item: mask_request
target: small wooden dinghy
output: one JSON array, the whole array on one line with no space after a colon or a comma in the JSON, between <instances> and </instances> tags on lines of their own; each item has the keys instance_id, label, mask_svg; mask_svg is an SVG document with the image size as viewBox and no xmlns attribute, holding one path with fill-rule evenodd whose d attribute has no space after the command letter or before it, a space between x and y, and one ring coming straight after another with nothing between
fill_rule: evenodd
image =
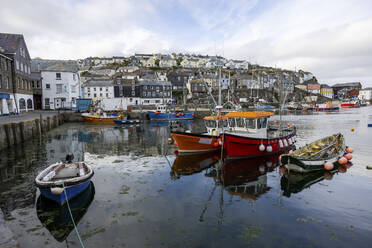
<instances>
[{"instance_id":1,"label":"small wooden dinghy","mask_svg":"<svg viewBox=\"0 0 372 248\"><path fill-rule=\"evenodd\" d=\"M291 171L302 172L307 172L319 170L324 170L324 162L330 162L336 164L339 158L344 155L345 149L344 138L342 134L339 133L334 135L318 140L312 143L301 148L290 154L282 155L281 162L285 167Z\"/></svg>"},{"instance_id":2,"label":"small wooden dinghy","mask_svg":"<svg viewBox=\"0 0 372 248\"><path fill-rule=\"evenodd\" d=\"M89 186L90 180L94 173L90 166L83 162L79 162L71 163L73 162L64 163L60 162L60 163L53 164L48 167L38 174L35 180L36 185L40 189L40 193L45 197L54 201L62 205L68 200L69 200L80 194L82 192ZM67 194L63 193L65 188L66 193Z\"/></svg>"}]
</instances>

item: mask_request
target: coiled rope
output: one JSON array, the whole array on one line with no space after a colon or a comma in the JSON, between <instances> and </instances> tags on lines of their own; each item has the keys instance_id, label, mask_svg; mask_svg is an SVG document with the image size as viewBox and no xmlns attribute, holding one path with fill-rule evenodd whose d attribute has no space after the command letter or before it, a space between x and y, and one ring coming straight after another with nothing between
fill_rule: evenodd
<instances>
[{"instance_id":1,"label":"coiled rope","mask_svg":"<svg viewBox=\"0 0 372 248\"><path fill-rule=\"evenodd\" d=\"M66 190L63 180L62 182L63 189L65 196L67 205L71 219L74 226L74 228L75 230L81 245L81 247L85 248L84 244L83 243L78 230L73 217L71 209L69 203Z\"/></svg>"}]
</instances>

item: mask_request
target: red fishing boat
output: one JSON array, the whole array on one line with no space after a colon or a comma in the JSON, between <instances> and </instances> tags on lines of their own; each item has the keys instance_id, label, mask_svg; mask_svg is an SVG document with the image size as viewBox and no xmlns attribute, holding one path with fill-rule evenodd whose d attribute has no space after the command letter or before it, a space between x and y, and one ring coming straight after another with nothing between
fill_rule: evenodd
<instances>
[{"instance_id":1,"label":"red fishing boat","mask_svg":"<svg viewBox=\"0 0 372 248\"><path fill-rule=\"evenodd\" d=\"M267 126L268 118L274 115L273 113L269 112L254 111L252 112L231 112L225 115L227 117L229 130L224 132L222 135L223 149L227 159L239 159L243 158L265 156L284 151L291 148L295 142L294 138L296 133L294 128L276 129L269 129Z\"/></svg>"},{"instance_id":2,"label":"red fishing boat","mask_svg":"<svg viewBox=\"0 0 372 248\"><path fill-rule=\"evenodd\" d=\"M346 102L342 102L341 104L341 108L356 108L360 107L358 101L348 101Z\"/></svg>"}]
</instances>

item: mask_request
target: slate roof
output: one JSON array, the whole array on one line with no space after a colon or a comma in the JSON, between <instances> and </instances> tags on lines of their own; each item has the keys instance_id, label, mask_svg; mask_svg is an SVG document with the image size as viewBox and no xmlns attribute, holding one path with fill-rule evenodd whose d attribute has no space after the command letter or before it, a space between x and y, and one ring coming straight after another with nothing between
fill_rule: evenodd
<instances>
[{"instance_id":1,"label":"slate roof","mask_svg":"<svg viewBox=\"0 0 372 248\"><path fill-rule=\"evenodd\" d=\"M18 34L0 33L0 47L2 47L5 51L5 53L15 53L18 47L20 41L23 39L24 39L23 36L24 35Z\"/></svg>"},{"instance_id":2,"label":"slate roof","mask_svg":"<svg viewBox=\"0 0 372 248\"><path fill-rule=\"evenodd\" d=\"M73 72L77 72L78 70L78 65L76 61L72 60L51 60L37 59L33 59L31 62L31 71L35 72L40 70L47 71L58 71Z\"/></svg>"},{"instance_id":3,"label":"slate roof","mask_svg":"<svg viewBox=\"0 0 372 248\"><path fill-rule=\"evenodd\" d=\"M141 84L139 85L144 85L148 86L146 85L161 86L169 86L173 85L169 82L157 81L143 81L139 83Z\"/></svg>"},{"instance_id":4,"label":"slate roof","mask_svg":"<svg viewBox=\"0 0 372 248\"><path fill-rule=\"evenodd\" d=\"M88 80L84 85L83 87L99 87L103 86L101 87L113 86L113 81L111 80Z\"/></svg>"},{"instance_id":5,"label":"slate roof","mask_svg":"<svg viewBox=\"0 0 372 248\"><path fill-rule=\"evenodd\" d=\"M352 82L348 83L339 83L332 86L332 88L337 87L361 87L361 83L359 82Z\"/></svg>"}]
</instances>

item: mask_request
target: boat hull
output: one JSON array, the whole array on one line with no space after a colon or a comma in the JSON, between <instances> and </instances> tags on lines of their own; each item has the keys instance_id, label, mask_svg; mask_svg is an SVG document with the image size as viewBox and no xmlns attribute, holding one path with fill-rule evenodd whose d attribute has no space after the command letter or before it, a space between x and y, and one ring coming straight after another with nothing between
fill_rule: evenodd
<instances>
[{"instance_id":1,"label":"boat hull","mask_svg":"<svg viewBox=\"0 0 372 248\"><path fill-rule=\"evenodd\" d=\"M359 105L355 103L356 104L352 103L343 103L342 105L341 103L341 108L358 108L359 106Z\"/></svg>"},{"instance_id":2,"label":"boat hull","mask_svg":"<svg viewBox=\"0 0 372 248\"><path fill-rule=\"evenodd\" d=\"M336 156L330 159L318 160L310 160L298 159L289 155L282 155L281 161L284 166L290 171L293 171L303 173L308 173L308 172L324 170L324 163L326 162L330 162L334 164L334 165L338 165L337 161L339 156Z\"/></svg>"},{"instance_id":3,"label":"boat hull","mask_svg":"<svg viewBox=\"0 0 372 248\"><path fill-rule=\"evenodd\" d=\"M76 185L70 186L65 188L66 193L63 191L59 194L56 194L52 192L51 188L39 188L40 190L41 195L53 201L57 202L61 206L65 204L67 200L69 200L75 197L85 190L90 184L92 182L89 180L82 183ZM67 193L67 199L66 196Z\"/></svg>"},{"instance_id":4,"label":"boat hull","mask_svg":"<svg viewBox=\"0 0 372 248\"><path fill-rule=\"evenodd\" d=\"M218 144L218 140L219 136L213 136L207 135L197 134L182 132L171 132L171 136L175 141L178 147L178 151L181 153L199 153L215 151L220 149L220 146Z\"/></svg>"},{"instance_id":5,"label":"boat hull","mask_svg":"<svg viewBox=\"0 0 372 248\"><path fill-rule=\"evenodd\" d=\"M152 111L148 111L148 113L150 120L162 121L175 120L190 120L194 119L194 115L193 112L188 112L180 114L175 112L165 113L161 113Z\"/></svg>"},{"instance_id":6,"label":"boat hull","mask_svg":"<svg viewBox=\"0 0 372 248\"><path fill-rule=\"evenodd\" d=\"M287 150L291 149L293 146L292 138L296 135L294 131L286 136L276 138L268 139L263 139L247 137L226 133L223 136L224 153L226 154L227 159L240 159L254 157L266 156ZM287 144L280 145L279 140L286 140ZM265 148L262 152L259 148L262 143ZM267 147L270 143L272 150L267 151Z\"/></svg>"},{"instance_id":7,"label":"boat hull","mask_svg":"<svg viewBox=\"0 0 372 248\"><path fill-rule=\"evenodd\" d=\"M114 123L115 120L120 120L120 119L119 115L118 117L97 117L87 116L83 116L83 120L86 122L95 123Z\"/></svg>"}]
</instances>

